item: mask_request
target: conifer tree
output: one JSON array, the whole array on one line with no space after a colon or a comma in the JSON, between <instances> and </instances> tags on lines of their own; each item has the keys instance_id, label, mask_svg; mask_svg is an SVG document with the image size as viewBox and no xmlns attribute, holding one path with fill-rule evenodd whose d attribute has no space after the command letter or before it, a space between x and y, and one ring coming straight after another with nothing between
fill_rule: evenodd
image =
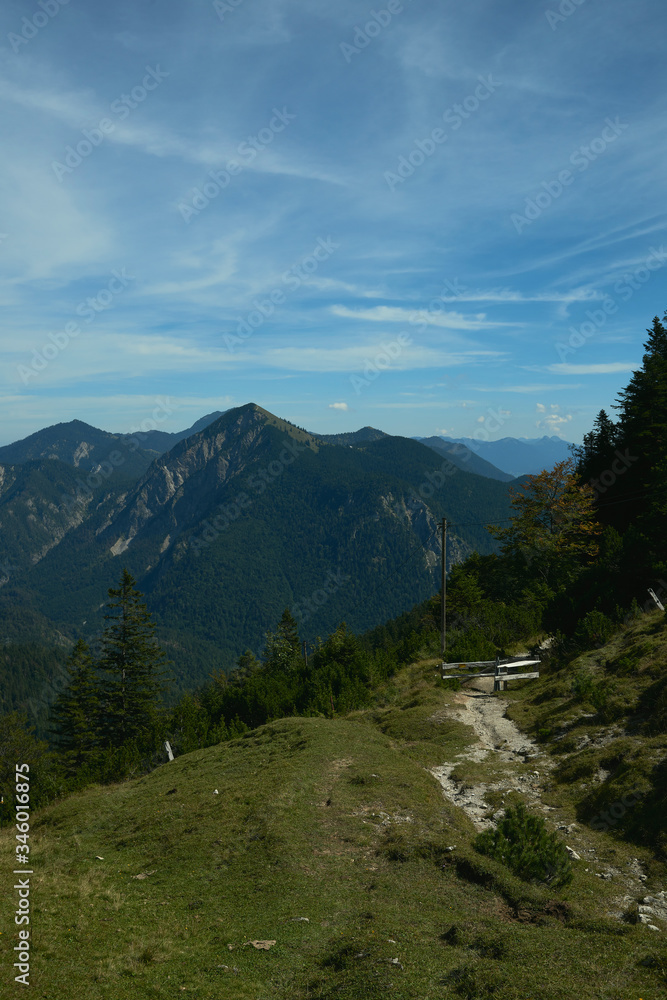
<instances>
[{"instance_id":1,"label":"conifer tree","mask_svg":"<svg viewBox=\"0 0 667 1000\"><path fill-rule=\"evenodd\" d=\"M107 606L110 612L104 616L108 623L102 638L102 654L99 665L104 674L101 720L102 739L105 746L120 746L130 740L142 742L153 732L157 719L159 698L163 685L165 655L156 642L154 625L141 593L135 587L135 579L124 568L119 588L110 588L108 593L111 600Z\"/></svg>"},{"instance_id":2,"label":"conifer tree","mask_svg":"<svg viewBox=\"0 0 667 1000\"><path fill-rule=\"evenodd\" d=\"M641 370L635 371L628 385L619 395L620 425L621 437L633 461L631 483L623 484L625 494L632 484L634 498L625 505L625 513L629 523L638 521L664 559L667 554L664 539L664 519L667 509L665 494L667 487L667 330L656 315L645 344Z\"/></svg>"},{"instance_id":3,"label":"conifer tree","mask_svg":"<svg viewBox=\"0 0 667 1000\"><path fill-rule=\"evenodd\" d=\"M610 418L603 408L597 416L592 430L584 435L582 446L572 446L572 450L577 463L577 471L582 479L590 481L597 477L603 470L609 466L614 456L614 450L618 442L619 428Z\"/></svg>"},{"instance_id":4,"label":"conifer tree","mask_svg":"<svg viewBox=\"0 0 667 1000\"><path fill-rule=\"evenodd\" d=\"M89 646L80 638L74 647L68 661L69 683L54 702L51 711L53 725L52 729L57 739L58 748L68 774L74 774L98 746L99 736L97 729L100 703L99 686Z\"/></svg>"},{"instance_id":5,"label":"conifer tree","mask_svg":"<svg viewBox=\"0 0 667 1000\"><path fill-rule=\"evenodd\" d=\"M644 346L645 351L640 369L634 373L628 385L619 395L619 408L621 415L621 431L624 438L639 445L640 450L644 450L639 442L644 442L649 449L657 443L657 434L663 431L667 422L667 330L656 315L652 327L647 330L649 336Z\"/></svg>"},{"instance_id":6,"label":"conifer tree","mask_svg":"<svg viewBox=\"0 0 667 1000\"><path fill-rule=\"evenodd\" d=\"M266 666L269 670L275 670L287 673L297 671L301 666L301 643L298 632L298 624L287 607L282 615L275 632L268 632L265 650Z\"/></svg>"}]
</instances>

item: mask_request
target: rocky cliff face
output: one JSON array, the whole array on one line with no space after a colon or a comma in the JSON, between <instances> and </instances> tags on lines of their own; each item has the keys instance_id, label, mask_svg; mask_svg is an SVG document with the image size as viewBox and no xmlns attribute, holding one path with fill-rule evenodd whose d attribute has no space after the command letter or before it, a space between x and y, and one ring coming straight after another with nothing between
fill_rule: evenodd
<instances>
[{"instance_id":1,"label":"rocky cliff face","mask_svg":"<svg viewBox=\"0 0 667 1000\"><path fill-rule=\"evenodd\" d=\"M236 481L240 492L243 485L240 479L264 460L269 464L280 460L273 457L274 442L267 433L269 426L281 430L301 447L316 450L315 440L253 404L226 413L208 427L177 444L167 453L154 461L148 471L126 498L123 507L102 534L102 540L113 554L123 553L136 537L143 533L148 537L161 538L161 550L167 535L171 542L195 527L221 502L228 499Z\"/></svg>"},{"instance_id":2,"label":"rocky cliff face","mask_svg":"<svg viewBox=\"0 0 667 1000\"><path fill-rule=\"evenodd\" d=\"M18 573L40 562L48 552L58 546L68 533L77 528L88 517L88 503L66 507L61 504L61 494L75 488L76 471L57 460L42 460L19 466L0 465L0 548L3 571L0 575L0 585L5 584Z\"/></svg>"}]
</instances>

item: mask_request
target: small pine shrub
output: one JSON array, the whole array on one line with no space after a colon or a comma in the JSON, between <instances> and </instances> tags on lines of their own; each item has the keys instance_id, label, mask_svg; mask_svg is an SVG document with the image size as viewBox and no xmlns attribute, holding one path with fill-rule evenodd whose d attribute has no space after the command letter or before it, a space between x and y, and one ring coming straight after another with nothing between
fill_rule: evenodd
<instances>
[{"instance_id":1,"label":"small pine shrub","mask_svg":"<svg viewBox=\"0 0 667 1000\"><path fill-rule=\"evenodd\" d=\"M629 676L636 673L637 664L641 658L634 650L629 654L618 658L614 661L607 661L606 668L609 672L622 677Z\"/></svg>"},{"instance_id":2,"label":"small pine shrub","mask_svg":"<svg viewBox=\"0 0 667 1000\"><path fill-rule=\"evenodd\" d=\"M580 647L584 649L593 647L597 648L602 646L611 638L617 627L605 614L597 610L588 612L578 623L575 633L575 640Z\"/></svg>"},{"instance_id":3,"label":"small pine shrub","mask_svg":"<svg viewBox=\"0 0 667 1000\"><path fill-rule=\"evenodd\" d=\"M597 687L597 685L592 674L587 671L579 670L573 677L571 685L571 693L574 700L580 702L590 702Z\"/></svg>"},{"instance_id":4,"label":"small pine shrub","mask_svg":"<svg viewBox=\"0 0 667 1000\"><path fill-rule=\"evenodd\" d=\"M505 864L508 868L525 881L546 883L555 888L562 888L569 884L573 878L571 863L565 847L554 833L549 833L542 818L528 813L521 803L514 808L508 808L504 817L496 830L487 830L477 836L474 842L475 849Z\"/></svg>"}]
</instances>

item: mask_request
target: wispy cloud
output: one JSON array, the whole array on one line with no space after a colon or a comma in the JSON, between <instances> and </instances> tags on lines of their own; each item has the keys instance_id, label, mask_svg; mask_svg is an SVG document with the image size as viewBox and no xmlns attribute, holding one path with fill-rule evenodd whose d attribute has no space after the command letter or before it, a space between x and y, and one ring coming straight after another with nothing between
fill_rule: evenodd
<instances>
[{"instance_id":1,"label":"wispy cloud","mask_svg":"<svg viewBox=\"0 0 667 1000\"><path fill-rule=\"evenodd\" d=\"M582 364L561 363L548 366L548 370L562 374L583 375L600 375L626 373L630 373L636 370L639 366L638 362L610 362L608 363Z\"/></svg>"},{"instance_id":2,"label":"wispy cloud","mask_svg":"<svg viewBox=\"0 0 667 1000\"><path fill-rule=\"evenodd\" d=\"M667 74L652 0L605 0L603 32L597 4L581 4L565 33L551 32L543 12L509 0L500 17L491 0L453 7L409 4L347 64L339 49L371 15L353 3L307 4L301 0L261 0L233 5L221 22L212 3L190 5L162 0L159 4L67 5L15 53L7 42L0 79L0 182L6 195L0 213L0 385L4 389L6 437L76 415L104 427L116 422L118 399L134 411L155 392L181 398L190 423L200 396L205 411L218 396L262 403L300 424L338 429L383 408L383 430L419 435L443 423L436 411L446 409L461 433L483 400L496 409L512 403L512 434L534 436L536 419L581 440L599 409L608 407L640 362L645 330L661 309L662 273L627 282L654 247L667 246L664 96ZM542 205L574 152L591 146L610 115L628 122L627 133L584 169L520 236L509 218L539 192ZM87 325L25 386L16 365L43 355L119 266L136 276L129 291ZM5 14L6 31L20 30L25 11L14 1ZM167 74L150 94L141 88L148 64ZM480 77L498 81L491 99L481 102L473 96ZM59 179L51 166L68 151L77 168ZM186 225L178 207L182 199L204 206ZM350 374L366 372L366 388L350 397ZM277 109L294 116L282 132L270 128ZM535 413L535 399L557 399L560 410ZM651 84L629 68L634 61L651 66ZM591 320L611 297L617 309L601 322ZM406 177L392 192L383 178L387 169ZM338 248L323 261L313 251L331 239ZM95 130L106 116L114 125L99 142ZM576 356L556 349L576 342ZM244 333L231 352L226 338ZM119 99L129 113L111 109Z\"/></svg>"},{"instance_id":3,"label":"wispy cloud","mask_svg":"<svg viewBox=\"0 0 667 1000\"><path fill-rule=\"evenodd\" d=\"M583 383L573 383L549 384L542 383L538 384L511 385L491 386L481 386L475 387L475 391L498 394L500 392L517 393L521 394L542 393L546 391L553 391L579 389L583 388Z\"/></svg>"},{"instance_id":4,"label":"wispy cloud","mask_svg":"<svg viewBox=\"0 0 667 1000\"><path fill-rule=\"evenodd\" d=\"M423 309L410 310L403 307L379 306L367 309L350 308L340 305L335 305L330 308L333 315L348 319L361 320L376 323L401 323L412 328L421 324L445 329L460 330L478 330L507 325L488 321L484 312L468 317L456 311L438 313Z\"/></svg>"}]
</instances>

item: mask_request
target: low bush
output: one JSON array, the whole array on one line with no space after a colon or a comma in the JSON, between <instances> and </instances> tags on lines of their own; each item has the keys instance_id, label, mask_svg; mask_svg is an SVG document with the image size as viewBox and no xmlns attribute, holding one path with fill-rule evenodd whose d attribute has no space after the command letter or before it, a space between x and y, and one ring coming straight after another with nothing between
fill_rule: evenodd
<instances>
[{"instance_id":1,"label":"low bush","mask_svg":"<svg viewBox=\"0 0 667 1000\"><path fill-rule=\"evenodd\" d=\"M523 880L530 882L543 882L555 888L562 888L572 881L572 867L565 847L554 834L547 831L544 820L527 812L521 803L514 808L509 807L496 830L487 830L477 836L474 844L475 849L500 861Z\"/></svg>"},{"instance_id":2,"label":"low bush","mask_svg":"<svg viewBox=\"0 0 667 1000\"><path fill-rule=\"evenodd\" d=\"M618 628L603 612L597 610L591 610L579 622L576 629L574 638L578 645L584 649L604 646Z\"/></svg>"}]
</instances>

